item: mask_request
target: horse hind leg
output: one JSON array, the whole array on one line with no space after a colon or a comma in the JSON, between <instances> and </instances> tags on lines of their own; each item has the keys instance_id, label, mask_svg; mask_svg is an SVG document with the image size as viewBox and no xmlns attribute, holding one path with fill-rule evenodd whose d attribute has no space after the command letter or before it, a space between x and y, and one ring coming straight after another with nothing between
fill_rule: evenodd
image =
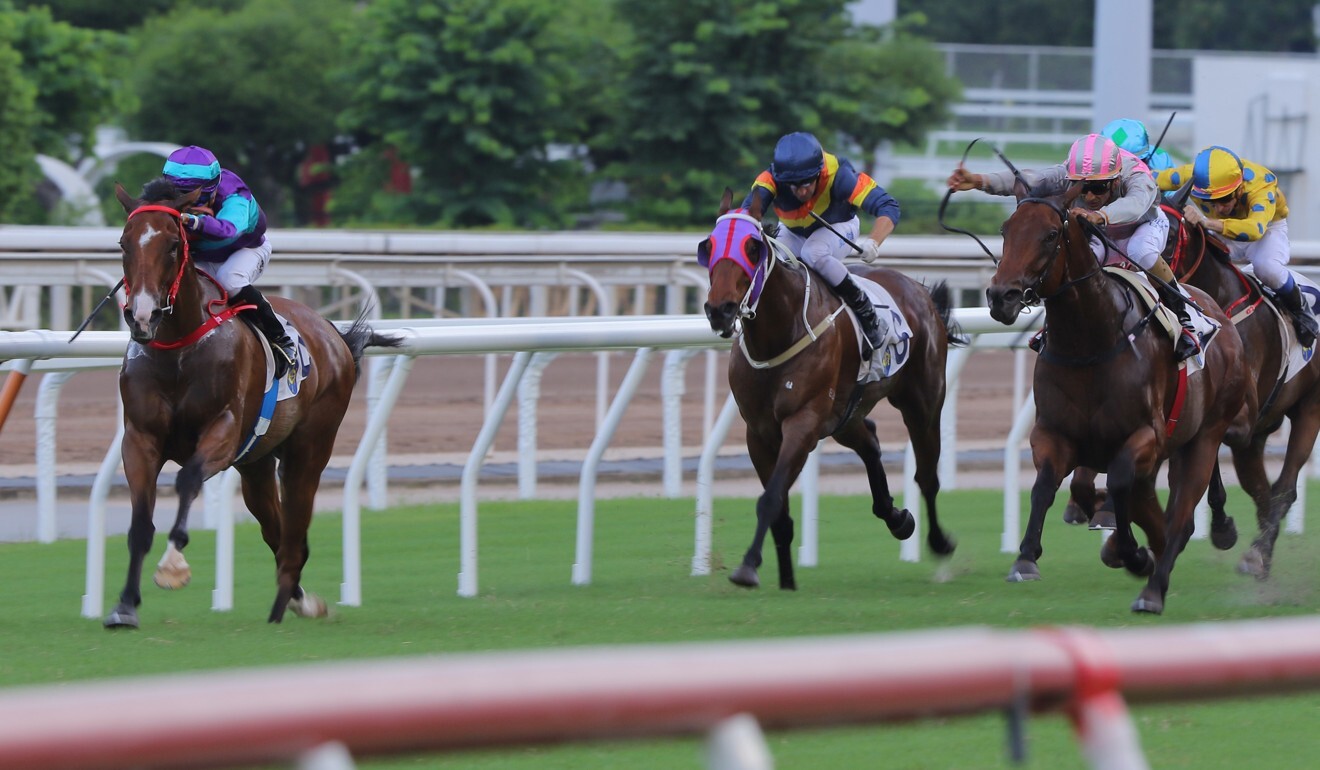
<instances>
[{"instance_id":1,"label":"horse hind leg","mask_svg":"<svg viewBox=\"0 0 1320 770\"><path fill-rule=\"evenodd\" d=\"M953 555L957 545L956 539L944 531L940 523L937 505L937 497L940 487L938 472L941 446L939 413L943 398L930 412L910 408L904 403L899 405L914 450L916 470L915 477L923 498L928 525L927 544L935 555L942 557Z\"/></svg>"},{"instance_id":2,"label":"horse hind leg","mask_svg":"<svg viewBox=\"0 0 1320 770\"><path fill-rule=\"evenodd\" d=\"M277 593L268 621L274 623L281 622L286 608L301 617L324 617L329 613L325 600L301 586L301 575L310 555L308 536L319 481L330 456L333 443L333 430L330 440L323 440L323 432L310 429L297 438L287 441L279 482L279 496L274 496L275 510L280 523L278 545L275 551L277 570Z\"/></svg>"},{"instance_id":3,"label":"horse hind leg","mask_svg":"<svg viewBox=\"0 0 1320 770\"><path fill-rule=\"evenodd\" d=\"M202 457L194 456L181 467L176 477L176 491L178 499L178 511L169 535L167 547L153 575L153 582L162 589L173 590L182 588L189 584L191 577L191 569L183 554L183 550L189 544L188 519L192 504L200 493L204 481Z\"/></svg>"},{"instance_id":4,"label":"horse hind leg","mask_svg":"<svg viewBox=\"0 0 1320 770\"><path fill-rule=\"evenodd\" d=\"M915 519L909 511L896 508L887 483L887 476L883 468L882 455L874 421L867 417L849 429L834 435L835 440L843 446L853 450L862 461L866 470L872 499L872 514L885 522L892 535L899 540L908 540L915 531Z\"/></svg>"},{"instance_id":5,"label":"horse hind leg","mask_svg":"<svg viewBox=\"0 0 1320 770\"><path fill-rule=\"evenodd\" d=\"M1070 487L1070 498L1065 507L1062 518L1066 524L1083 525L1089 523L1096 508L1097 494L1095 481L1098 474L1093 470L1086 468L1078 468L1073 472Z\"/></svg>"},{"instance_id":6,"label":"horse hind leg","mask_svg":"<svg viewBox=\"0 0 1320 770\"><path fill-rule=\"evenodd\" d=\"M1320 404L1305 404L1290 416L1291 427L1283 464L1279 477L1270 488L1269 504L1264 515L1258 515L1260 532L1239 565L1239 570L1260 580L1269 579L1274 549L1282 522L1297 498L1297 482L1302 469L1309 460L1320 428Z\"/></svg>"}]
</instances>

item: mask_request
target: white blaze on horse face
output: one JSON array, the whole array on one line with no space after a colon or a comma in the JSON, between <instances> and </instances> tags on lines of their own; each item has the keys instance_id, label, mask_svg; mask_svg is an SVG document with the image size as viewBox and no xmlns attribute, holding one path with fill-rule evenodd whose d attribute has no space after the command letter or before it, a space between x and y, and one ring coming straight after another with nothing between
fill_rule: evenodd
<instances>
[{"instance_id":1,"label":"white blaze on horse face","mask_svg":"<svg viewBox=\"0 0 1320 770\"><path fill-rule=\"evenodd\" d=\"M135 289L134 294L127 299L127 304L132 310L133 321L140 330L145 331L149 328L150 316L157 308L157 299L149 294L146 286L138 285ZM147 224L137 241L139 249L145 251L156 237L161 236L162 232L154 228L151 224Z\"/></svg>"}]
</instances>

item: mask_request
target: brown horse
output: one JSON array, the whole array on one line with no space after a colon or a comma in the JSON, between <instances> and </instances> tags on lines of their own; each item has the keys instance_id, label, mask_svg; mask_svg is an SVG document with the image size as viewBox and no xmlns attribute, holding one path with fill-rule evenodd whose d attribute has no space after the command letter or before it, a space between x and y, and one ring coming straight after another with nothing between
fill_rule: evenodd
<instances>
[{"instance_id":1,"label":"brown horse","mask_svg":"<svg viewBox=\"0 0 1320 770\"><path fill-rule=\"evenodd\" d=\"M1044 302L1049 330L1045 349L1035 366L1034 393L1037 415L1030 439L1037 476L1032 489L1030 520L1009 580L1038 579L1043 521L1063 478L1079 466L1108 472L1117 528L1100 552L1104 563L1150 579L1132 606L1133 611L1162 613L1173 564L1192 533L1192 511L1209 484L1221 441L1245 442L1254 416L1254 391L1242 364L1242 341L1221 310L1198 289L1190 293L1222 327L1205 352L1203 369L1189 375L1174 363L1169 336L1152 327L1155 310L1147 310L1129 285L1106 276L1091 251L1083 221L1067 213L1080 191L1080 183L1058 198L1034 198L1019 176L1015 191L1020 204L1003 226L1003 255L986 295L992 317L1008 325L1024 307ZM1155 487L1157 473L1166 458L1169 462L1170 492L1166 511L1161 511ZM1132 529L1134 523L1146 532L1148 548L1139 547Z\"/></svg>"},{"instance_id":2,"label":"brown horse","mask_svg":"<svg viewBox=\"0 0 1320 770\"><path fill-rule=\"evenodd\" d=\"M1180 281L1203 290L1221 306L1237 328L1245 349L1253 353L1245 360L1260 400L1259 411L1249 443L1233 449L1233 461L1240 483L1255 505L1259 534L1239 563L1238 571L1263 579L1268 578L1281 520L1296 499L1297 480L1313 450L1320 427L1320 358L1313 357L1288 379L1285 342L1292 342L1291 320L1269 302L1258 283L1233 265L1226 250L1214 238L1208 238L1202 226L1183 222L1176 209L1168 208L1175 232L1170 264ZM1217 463L1207 495L1212 513L1210 539L1217 548L1229 549L1237 542L1235 522L1226 512L1226 494ZM1264 464L1265 443L1288 417L1291 427L1283 464L1277 480L1271 485ZM1087 495L1093 495L1094 475L1075 473L1071 492L1079 507L1085 508Z\"/></svg>"},{"instance_id":3,"label":"brown horse","mask_svg":"<svg viewBox=\"0 0 1320 770\"><path fill-rule=\"evenodd\" d=\"M307 536L315 494L358 376L360 356L367 345L397 346L398 341L376 334L359 319L344 333L306 306L274 296L269 301L300 332L307 359L288 379L305 374L292 397L275 403L272 415L262 408L268 382L265 344L246 323L238 323L221 286L194 264L179 214L196 200L197 191L182 196L164 179L148 183L139 201L116 185L116 194L128 215L121 239L126 301L124 313L132 337L119 377L124 410L123 464L132 502L127 579L117 606L104 620L106 627L137 627L142 565L154 538L153 514L159 474L166 460L179 463L176 485L179 507L156 583L169 589L185 585L191 575L181 553L188 542L188 513L205 480L234 465L240 471L244 502L261 526L263 538L276 557L278 591L268 620L279 623L287 607L299 615L324 616L325 602L300 586L301 573L309 555ZM263 436L253 427L269 419Z\"/></svg>"},{"instance_id":4,"label":"brown horse","mask_svg":"<svg viewBox=\"0 0 1320 770\"><path fill-rule=\"evenodd\" d=\"M760 229L761 210L730 210L732 192L726 189L715 230L698 247L699 262L709 269L711 285L704 308L713 330L728 338L742 320L739 345L730 358L729 384L746 425L747 448L764 490L756 505L757 523L752 543L729 579L740 587L757 587L765 534L773 533L781 589L796 589L790 549L794 530L787 497L808 456L821 440L829 436L857 453L865 465L873 499L872 510L899 540L910 538L916 526L911 512L895 507L883 467L875 423L865 416L885 397L901 412L916 456L916 475L930 523L927 545L938 555L951 555L956 542L940 528L936 506L941 414L945 396L945 370L948 345L964 343L951 328L949 291L943 282L929 291L919 283L887 268L853 270L887 289L911 329L911 337L901 340L892 360L906 357L906 362L890 376L862 386L857 383L861 362L856 325L827 286L800 262L778 260Z\"/></svg>"}]
</instances>

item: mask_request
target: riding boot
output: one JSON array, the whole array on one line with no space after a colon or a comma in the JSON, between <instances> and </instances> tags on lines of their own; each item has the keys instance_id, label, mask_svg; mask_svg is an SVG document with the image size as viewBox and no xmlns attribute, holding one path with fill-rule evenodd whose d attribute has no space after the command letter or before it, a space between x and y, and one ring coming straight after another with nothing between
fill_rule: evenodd
<instances>
[{"instance_id":1,"label":"riding boot","mask_svg":"<svg viewBox=\"0 0 1320 770\"><path fill-rule=\"evenodd\" d=\"M866 350L863 354L863 359L870 360L872 350L878 349L883 344L884 332L880 327L880 322L871 300L851 276L847 276L834 290L856 315L862 328L861 330L870 344L870 350Z\"/></svg>"},{"instance_id":2,"label":"riding boot","mask_svg":"<svg viewBox=\"0 0 1320 770\"><path fill-rule=\"evenodd\" d=\"M1281 291L1275 294L1283 307L1290 312L1299 343L1305 348L1311 348L1315 343L1320 329L1314 316L1306 306L1302 297L1300 287L1294 283L1291 291Z\"/></svg>"},{"instance_id":3,"label":"riding boot","mask_svg":"<svg viewBox=\"0 0 1320 770\"><path fill-rule=\"evenodd\" d=\"M1201 351L1200 338L1192 324L1186 305L1186 300L1174 282L1163 283L1155 282L1162 303L1176 314L1182 327L1182 332L1175 344L1174 348L1175 360L1181 362L1194 356Z\"/></svg>"},{"instance_id":4,"label":"riding boot","mask_svg":"<svg viewBox=\"0 0 1320 770\"><path fill-rule=\"evenodd\" d=\"M231 295L229 301L231 305L251 304L257 306L250 311L249 320L270 342L275 355L275 379L283 378L287 372L295 366L296 352L295 345L285 330L268 301L254 286L249 285Z\"/></svg>"}]
</instances>

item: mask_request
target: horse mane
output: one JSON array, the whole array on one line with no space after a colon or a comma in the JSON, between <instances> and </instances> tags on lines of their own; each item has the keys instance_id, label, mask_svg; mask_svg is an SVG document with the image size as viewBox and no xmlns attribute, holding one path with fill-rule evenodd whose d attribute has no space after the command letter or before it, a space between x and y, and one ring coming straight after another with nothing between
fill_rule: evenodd
<instances>
[{"instance_id":1,"label":"horse mane","mask_svg":"<svg viewBox=\"0 0 1320 770\"><path fill-rule=\"evenodd\" d=\"M185 194L178 189L172 181L162 176L146 183L143 187L141 202L147 203L172 202L180 198Z\"/></svg>"}]
</instances>

